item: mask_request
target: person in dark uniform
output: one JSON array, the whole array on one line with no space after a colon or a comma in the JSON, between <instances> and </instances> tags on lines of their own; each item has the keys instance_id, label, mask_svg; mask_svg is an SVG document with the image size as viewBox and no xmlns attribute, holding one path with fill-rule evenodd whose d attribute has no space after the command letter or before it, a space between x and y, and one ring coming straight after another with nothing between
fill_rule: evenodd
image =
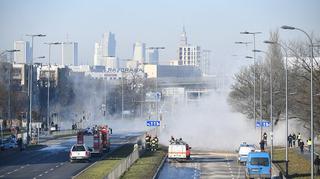
<instances>
[{"instance_id":1,"label":"person in dark uniform","mask_svg":"<svg viewBox=\"0 0 320 179\"><path fill-rule=\"evenodd\" d=\"M263 151L264 151L264 149L265 143L263 139L262 139L259 144L260 144L260 150Z\"/></svg>"},{"instance_id":2,"label":"person in dark uniform","mask_svg":"<svg viewBox=\"0 0 320 179\"><path fill-rule=\"evenodd\" d=\"M314 161L314 165L316 166L317 170L317 172L316 170L317 176L320 172L320 167L319 169L320 164L320 160L318 155L317 155Z\"/></svg>"}]
</instances>

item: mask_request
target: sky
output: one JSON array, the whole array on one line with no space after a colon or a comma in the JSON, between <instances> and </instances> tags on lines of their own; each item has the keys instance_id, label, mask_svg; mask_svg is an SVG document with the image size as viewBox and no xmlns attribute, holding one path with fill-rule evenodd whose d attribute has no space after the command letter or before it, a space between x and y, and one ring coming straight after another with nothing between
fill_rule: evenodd
<instances>
[{"instance_id":1,"label":"sky","mask_svg":"<svg viewBox=\"0 0 320 179\"><path fill-rule=\"evenodd\" d=\"M227 0L174 0L151 1L147 0L119 0L115 1L107 0L13 0L0 0L0 50L13 49L14 40L30 40L25 34L39 33L46 34L48 37L35 39L34 56L48 56L48 47L43 42L67 41L66 40L79 42L79 60L81 64L93 64L94 43L99 41L102 37L103 32L115 32L117 44L116 51L118 57L124 59L133 58L133 43L138 41L145 42L147 46L164 46L165 50L160 51L160 63L165 64L169 61L177 58L177 50L183 25L185 26L189 44L198 45L203 49L211 50L211 66L223 65L223 69L228 69L231 65L236 66L248 63L243 57L251 54L252 46L247 47L234 44L235 41L253 41L252 36L240 35L241 31L263 32L256 38L257 49L266 50L267 46L262 41L268 39L270 31L274 31L283 25L290 25L301 28L310 33L320 37L320 1L316 0ZM306 40L302 33L298 32L279 30L281 40ZM60 60L61 47L53 47L52 52L52 61L56 62ZM45 64L48 59L43 59Z\"/></svg>"}]
</instances>

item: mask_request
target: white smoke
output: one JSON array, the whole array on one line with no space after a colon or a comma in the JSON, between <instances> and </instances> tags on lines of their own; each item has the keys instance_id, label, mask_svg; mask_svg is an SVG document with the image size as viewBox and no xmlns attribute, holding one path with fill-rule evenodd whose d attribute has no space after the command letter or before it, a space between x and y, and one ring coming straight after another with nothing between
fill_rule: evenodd
<instances>
[{"instance_id":1,"label":"white smoke","mask_svg":"<svg viewBox=\"0 0 320 179\"><path fill-rule=\"evenodd\" d=\"M191 104L181 104L174 110L174 115L164 115L163 123L165 127L162 129L161 140L163 144L168 145L170 137L181 138L189 144L194 149L219 150L234 151L241 143L245 142L259 146L260 138L260 128L256 128L254 120L249 120L242 114L232 111L230 106L227 103L227 92L222 93L220 92L212 92L208 97L200 99L198 102ZM285 123L281 121L274 128L274 145L284 145L286 137L285 130ZM295 132L296 133L301 132L303 136L305 132L298 122L290 120L290 126L289 133ZM263 133L267 131L269 145L270 143L270 135L271 127L267 128L263 128Z\"/></svg>"}]
</instances>

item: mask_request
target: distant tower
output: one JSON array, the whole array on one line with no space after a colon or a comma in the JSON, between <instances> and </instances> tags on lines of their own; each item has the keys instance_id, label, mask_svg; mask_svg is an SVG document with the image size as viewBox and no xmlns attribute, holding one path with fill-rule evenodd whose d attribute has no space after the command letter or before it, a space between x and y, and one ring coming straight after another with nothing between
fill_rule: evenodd
<instances>
[{"instance_id":1,"label":"distant tower","mask_svg":"<svg viewBox=\"0 0 320 179\"><path fill-rule=\"evenodd\" d=\"M100 43L95 43L95 47L94 50L95 48L94 57L94 66L97 66L102 65L102 59L101 61L102 57L102 52Z\"/></svg>"},{"instance_id":2,"label":"distant tower","mask_svg":"<svg viewBox=\"0 0 320 179\"><path fill-rule=\"evenodd\" d=\"M147 49L148 59L148 63L151 64L158 64L159 62L159 51L156 47L155 49Z\"/></svg>"},{"instance_id":3,"label":"distant tower","mask_svg":"<svg viewBox=\"0 0 320 179\"><path fill-rule=\"evenodd\" d=\"M183 25L183 31L181 34L180 44L178 50L178 65L189 66L193 66L200 67L201 51L201 50L200 46L193 46L189 44L188 45L186 31L185 32L185 28Z\"/></svg>"},{"instance_id":4,"label":"distant tower","mask_svg":"<svg viewBox=\"0 0 320 179\"><path fill-rule=\"evenodd\" d=\"M116 45L115 34L111 32L105 32L103 35L101 40L100 43L95 43L94 63L95 66L100 66L102 65L107 66L108 63L109 65L108 59L111 59L112 63L117 64L118 64L118 58L109 58L110 57L116 57ZM116 59L117 62L114 62L114 59ZM116 66L118 65L114 65L112 66Z\"/></svg>"},{"instance_id":5,"label":"distant tower","mask_svg":"<svg viewBox=\"0 0 320 179\"><path fill-rule=\"evenodd\" d=\"M116 45L115 34L111 32L107 33L106 31L103 35L103 38L101 43L102 51L102 55L105 56L111 57L115 57L116 53Z\"/></svg>"},{"instance_id":6,"label":"distant tower","mask_svg":"<svg viewBox=\"0 0 320 179\"><path fill-rule=\"evenodd\" d=\"M62 43L62 65L78 65L78 43L76 42L69 42L67 41Z\"/></svg>"},{"instance_id":7,"label":"distant tower","mask_svg":"<svg viewBox=\"0 0 320 179\"><path fill-rule=\"evenodd\" d=\"M15 41L14 44L14 49L19 50L18 52L14 53L14 62L17 63L22 63L27 64L31 62L31 50L30 43L27 41Z\"/></svg>"},{"instance_id":8,"label":"distant tower","mask_svg":"<svg viewBox=\"0 0 320 179\"><path fill-rule=\"evenodd\" d=\"M145 43L138 42L137 41L134 45L133 60L139 62L141 64L143 64L145 61L146 50L146 46Z\"/></svg>"},{"instance_id":9,"label":"distant tower","mask_svg":"<svg viewBox=\"0 0 320 179\"><path fill-rule=\"evenodd\" d=\"M188 45L186 31L185 30L185 26L183 26L183 32L181 34L180 41L180 45L183 46L187 46Z\"/></svg>"}]
</instances>

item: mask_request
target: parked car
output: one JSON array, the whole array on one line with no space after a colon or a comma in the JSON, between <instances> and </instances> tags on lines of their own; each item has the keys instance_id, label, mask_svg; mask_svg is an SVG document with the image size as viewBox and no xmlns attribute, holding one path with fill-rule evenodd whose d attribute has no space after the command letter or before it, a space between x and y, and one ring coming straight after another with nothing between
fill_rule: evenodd
<instances>
[{"instance_id":1,"label":"parked car","mask_svg":"<svg viewBox=\"0 0 320 179\"><path fill-rule=\"evenodd\" d=\"M248 155L246 165L245 174L246 178L271 178L271 163L269 153L265 152L250 152Z\"/></svg>"},{"instance_id":2,"label":"parked car","mask_svg":"<svg viewBox=\"0 0 320 179\"><path fill-rule=\"evenodd\" d=\"M15 148L17 147L17 140L16 142L15 138L10 138L12 137L8 138L4 140L0 140L0 148L1 150L5 150Z\"/></svg>"},{"instance_id":3,"label":"parked car","mask_svg":"<svg viewBox=\"0 0 320 179\"><path fill-rule=\"evenodd\" d=\"M247 161L247 157L250 151L251 152L256 150L256 149L255 145L251 144L250 144L242 143L244 144L240 144L238 151L237 149L238 155L238 163L245 163Z\"/></svg>"},{"instance_id":4,"label":"parked car","mask_svg":"<svg viewBox=\"0 0 320 179\"><path fill-rule=\"evenodd\" d=\"M92 150L88 148L85 144L76 144L72 146L70 150L70 162L72 162L77 160L78 161L90 161L91 156L91 152Z\"/></svg>"}]
</instances>

